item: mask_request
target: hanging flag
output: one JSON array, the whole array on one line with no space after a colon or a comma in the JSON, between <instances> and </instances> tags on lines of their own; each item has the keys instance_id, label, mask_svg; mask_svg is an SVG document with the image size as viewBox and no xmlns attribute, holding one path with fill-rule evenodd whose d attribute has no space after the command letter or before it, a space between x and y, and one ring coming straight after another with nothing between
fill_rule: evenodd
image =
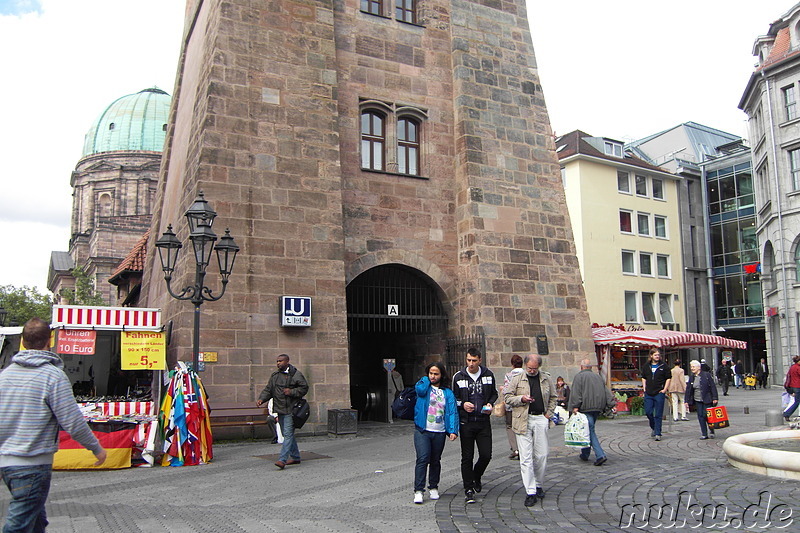
<instances>
[{"instance_id":1,"label":"hanging flag","mask_svg":"<svg viewBox=\"0 0 800 533\"><path fill-rule=\"evenodd\" d=\"M170 373L170 380L160 412L159 427L164 443L162 465L176 466L205 464L212 459L212 445L213 441L208 420L208 408L207 397L199 377L195 372L189 371L185 364L180 363L178 368Z\"/></svg>"},{"instance_id":2,"label":"hanging flag","mask_svg":"<svg viewBox=\"0 0 800 533\"><path fill-rule=\"evenodd\" d=\"M743 265L743 266L745 273L752 274L759 273L761 272L761 268L760 261L756 263Z\"/></svg>"}]
</instances>

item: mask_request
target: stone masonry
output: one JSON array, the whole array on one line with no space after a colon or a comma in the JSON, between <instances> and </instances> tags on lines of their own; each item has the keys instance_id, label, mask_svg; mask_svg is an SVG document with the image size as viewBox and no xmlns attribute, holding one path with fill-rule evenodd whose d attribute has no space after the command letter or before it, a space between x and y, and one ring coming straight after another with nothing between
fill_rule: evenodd
<instances>
[{"instance_id":1,"label":"stone masonry","mask_svg":"<svg viewBox=\"0 0 800 533\"><path fill-rule=\"evenodd\" d=\"M324 425L326 409L350 407L346 285L376 265L400 264L424 274L435 284L449 317L448 335L484 333L487 339L486 363L500 371L512 353L536 352L536 335L547 335L549 352L544 365L554 373L572 375L577 359L594 352L588 318L550 127L536 70L524 2L431 1L420 3L415 24L396 20L393 3L384 2L379 13L365 13L357 0L327 1L191 0L187 7L187 23L157 198L143 292L144 306L164 308L164 319L175 321L169 361L191 359L192 305L168 297L153 244L171 223L185 246L174 278L176 288L188 284L194 273L183 214L200 189L219 214L214 227L219 236L227 226L242 248L225 297L202 307L201 350L219 352L219 362L207 364L203 380L213 400L252 402L273 370L275 355L286 351L311 382L312 423ZM380 171L362 169L360 117L365 109L377 109L387 117L386 166ZM417 177L400 173L392 143L397 141L391 118L408 112L420 121L420 169ZM301 330L283 329L277 321L280 295L313 297L313 327ZM217 288L216 268L210 268L209 284Z\"/></svg>"}]
</instances>

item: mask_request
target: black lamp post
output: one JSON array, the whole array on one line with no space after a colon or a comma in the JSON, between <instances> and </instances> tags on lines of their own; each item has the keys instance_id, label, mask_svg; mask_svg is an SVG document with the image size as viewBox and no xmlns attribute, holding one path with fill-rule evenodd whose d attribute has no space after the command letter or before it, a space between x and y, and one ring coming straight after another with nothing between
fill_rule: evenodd
<instances>
[{"instance_id":1,"label":"black lamp post","mask_svg":"<svg viewBox=\"0 0 800 533\"><path fill-rule=\"evenodd\" d=\"M8 313L3 307L0 307L0 327L4 327L5 325L5 321L7 317Z\"/></svg>"},{"instance_id":2,"label":"black lamp post","mask_svg":"<svg viewBox=\"0 0 800 533\"><path fill-rule=\"evenodd\" d=\"M200 305L205 301L217 301L224 295L239 247L235 242L228 229L216 245L217 236L211 228L216 214L205 199L202 190L185 214L189 225L190 234L189 238L193 248L196 266L195 284L185 287L176 293L171 286L172 277L182 245L169 225L167 231L154 243L158 251L169 295L179 300L190 300L194 305L193 356L193 371L198 371L199 363ZM204 286L204 278L212 255L212 250L216 252L223 288L218 296L214 296L210 288Z\"/></svg>"}]
</instances>

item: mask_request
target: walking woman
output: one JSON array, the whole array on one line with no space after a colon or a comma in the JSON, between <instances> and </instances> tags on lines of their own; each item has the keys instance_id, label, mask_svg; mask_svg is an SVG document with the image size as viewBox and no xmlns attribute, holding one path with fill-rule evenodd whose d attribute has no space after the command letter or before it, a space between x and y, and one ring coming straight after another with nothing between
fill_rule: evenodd
<instances>
[{"instance_id":1,"label":"walking woman","mask_svg":"<svg viewBox=\"0 0 800 533\"><path fill-rule=\"evenodd\" d=\"M414 441L416 457L414 488L414 504L422 504L427 473L431 501L439 499L438 485L442 466L440 462L446 439L455 440L458 434L459 420L455 397L449 385L450 381L444 365L438 362L427 365L425 375L415 385L417 396L414 419L415 424Z\"/></svg>"},{"instance_id":2,"label":"walking woman","mask_svg":"<svg viewBox=\"0 0 800 533\"><path fill-rule=\"evenodd\" d=\"M718 399L718 392L712 376L709 372L702 371L700 362L694 359L690 364L691 375L685 391L685 398L686 410L691 405L695 406L696 411L701 430L701 440L709 439L709 431L707 419L706 409L717 405ZM714 429L710 429L710 438L715 438Z\"/></svg>"},{"instance_id":3,"label":"walking woman","mask_svg":"<svg viewBox=\"0 0 800 533\"><path fill-rule=\"evenodd\" d=\"M518 448L515 434L512 429L512 410L510 406L506 406L505 419L507 432L507 436L511 452L508 459L519 460L519 455ZM522 365L523 362L522 357L517 354L513 354L510 361L513 368L505 375L503 387L500 392L501 397L514 375L518 374L523 372Z\"/></svg>"},{"instance_id":4,"label":"walking woman","mask_svg":"<svg viewBox=\"0 0 800 533\"><path fill-rule=\"evenodd\" d=\"M681 367L681 359L675 359L673 367L671 371L671 377L668 392L670 397L672 414L673 421L679 421L678 412L680 409L680 420L688 421L684 400L684 396L686 387L686 381L684 372Z\"/></svg>"}]
</instances>

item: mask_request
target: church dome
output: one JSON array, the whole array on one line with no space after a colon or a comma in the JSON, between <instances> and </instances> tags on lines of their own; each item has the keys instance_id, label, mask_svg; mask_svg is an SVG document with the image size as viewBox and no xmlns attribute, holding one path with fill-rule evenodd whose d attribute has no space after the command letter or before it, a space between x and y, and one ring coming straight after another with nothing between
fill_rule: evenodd
<instances>
[{"instance_id":1,"label":"church dome","mask_svg":"<svg viewBox=\"0 0 800 533\"><path fill-rule=\"evenodd\" d=\"M169 94L159 88L148 88L137 93L121 97L114 101L100 114L86 134L82 157L97 153L112 151L147 151L162 152L165 139L171 98Z\"/></svg>"}]
</instances>

